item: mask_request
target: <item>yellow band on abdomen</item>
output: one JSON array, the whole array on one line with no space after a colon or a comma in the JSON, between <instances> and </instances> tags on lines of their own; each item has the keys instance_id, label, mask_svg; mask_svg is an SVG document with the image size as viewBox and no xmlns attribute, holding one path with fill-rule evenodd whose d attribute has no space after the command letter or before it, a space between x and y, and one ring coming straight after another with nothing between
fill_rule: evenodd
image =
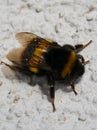
<instances>
[{"instance_id":1,"label":"yellow band on abdomen","mask_svg":"<svg viewBox=\"0 0 97 130\"><path fill-rule=\"evenodd\" d=\"M30 67L29 70L35 73L38 73L38 68Z\"/></svg>"},{"instance_id":2,"label":"yellow band on abdomen","mask_svg":"<svg viewBox=\"0 0 97 130\"><path fill-rule=\"evenodd\" d=\"M47 51L47 48L50 46L48 45L52 43L52 42L48 40L41 40L39 43L38 47L36 47L34 52L33 53L33 54L29 62L29 67L30 65L29 70L35 73L38 73L39 72L39 68L38 67L42 59L42 56L45 51Z\"/></svg>"}]
</instances>

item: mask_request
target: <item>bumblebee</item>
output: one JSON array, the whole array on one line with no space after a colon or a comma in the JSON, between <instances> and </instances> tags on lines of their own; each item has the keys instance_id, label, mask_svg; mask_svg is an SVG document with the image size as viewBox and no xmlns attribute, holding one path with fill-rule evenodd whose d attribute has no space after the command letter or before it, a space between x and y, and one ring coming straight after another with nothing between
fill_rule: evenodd
<instances>
[{"instance_id":1,"label":"bumblebee","mask_svg":"<svg viewBox=\"0 0 97 130\"><path fill-rule=\"evenodd\" d=\"M78 53L83 50L86 47L93 41L91 39L87 44L83 45L84 44L80 44L73 46L68 44L66 45L60 46L58 43L51 40L45 39L38 36L32 33L26 32L21 32L16 34L16 39L20 42L22 46L19 48L15 49L8 53L7 57L8 59L9 60L14 63L14 66L13 66L6 64L8 66L12 69L16 69L23 72L27 72L31 74L31 75L35 74L36 75L43 75L47 77L48 82L50 89L50 94L51 102L53 107L53 111L55 111L56 110L54 102L55 96L55 90L54 85L55 87L55 81L61 81L65 82L66 81L70 84L72 89L76 96L77 94L74 84L77 79L78 79L84 74L85 70L85 64L86 64L90 61L85 61L83 56Z\"/></svg>"}]
</instances>

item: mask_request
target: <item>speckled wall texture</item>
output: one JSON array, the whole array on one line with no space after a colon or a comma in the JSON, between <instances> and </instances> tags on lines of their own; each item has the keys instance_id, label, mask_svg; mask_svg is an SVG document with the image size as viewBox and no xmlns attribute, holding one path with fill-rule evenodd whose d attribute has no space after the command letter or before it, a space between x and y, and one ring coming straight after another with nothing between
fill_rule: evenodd
<instances>
[{"instance_id":1,"label":"speckled wall texture","mask_svg":"<svg viewBox=\"0 0 97 130\"><path fill-rule=\"evenodd\" d=\"M86 43L90 40L93 40L92 44L80 53L85 57L86 60L90 60L90 63L85 66L86 71L80 82L76 85L76 89L79 95L75 96L71 90L69 86L67 87L60 83L56 83L56 97L55 101L56 107L56 112L52 112L52 107L48 97L49 97L49 88L47 84L46 79L34 77L35 85L29 85L30 78L20 73L16 73L6 66L0 64L0 130L97 130L97 0L28 0L0 0L0 60L5 62L11 64L6 58L6 54L12 49L21 46L15 38L15 34L18 32L25 31L32 32L42 37L46 38L51 39L59 43L60 45L69 44L73 45L81 43Z\"/></svg>"}]
</instances>

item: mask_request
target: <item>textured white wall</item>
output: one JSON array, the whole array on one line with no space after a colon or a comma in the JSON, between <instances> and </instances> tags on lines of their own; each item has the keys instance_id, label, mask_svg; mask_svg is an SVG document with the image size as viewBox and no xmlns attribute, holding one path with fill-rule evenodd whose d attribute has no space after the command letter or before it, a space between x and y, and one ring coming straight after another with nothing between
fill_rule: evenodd
<instances>
[{"instance_id":1,"label":"textured white wall","mask_svg":"<svg viewBox=\"0 0 97 130\"><path fill-rule=\"evenodd\" d=\"M72 91L68 92L65 88L63 84L56 84L56 98L55 102L57 111L53 113L51 104L48 99L49 93L49 88L44 80L35 77L34 80L38 83L41 81L42 87L38 86L40 85L30 86L28 83L30 78L18 73L16 74L6 66L0 65L0 130L28 130L75 130L97 130L97 0L35 0L0 0L0 60L7 62L6 55L11 49L19 46L19 43L15 39L15 34L20 31L27 31L35 33L45 38L51 39L57 41L60 45L69 44L75 45L75 44L87 42L93 39L93 43L86 49L82 53L86 59L90 60L90 63L86 67L86 72L83 77L81 81L76 85L76 89L78 93L76 97Z\"/></svg>"}]
</instances>

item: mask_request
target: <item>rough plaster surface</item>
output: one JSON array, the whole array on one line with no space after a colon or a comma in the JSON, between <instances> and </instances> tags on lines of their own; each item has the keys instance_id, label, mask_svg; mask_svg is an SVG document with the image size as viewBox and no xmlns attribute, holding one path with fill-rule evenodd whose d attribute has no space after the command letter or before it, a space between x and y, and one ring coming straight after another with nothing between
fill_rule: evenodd
<instances>
[{"instance_id":1,"label":"rough plaster surface","mask_svg":"<svg viewBox=\"0 0 97 130\"><path fill-rule=\"evenodd\" d=\"M2 60L8 63L10 62L6 58L6 54L12 49L20 46L18 42L15 39L15 34L20 31L27 31L35 33L45 38L52 39L56 41L61 45L68 44L74 45L80 43L85 43L89 41L89 40L93 40L93 43L81 53L85 58L86 60L90 60L90 63L86 67L86 71L81 81L76 85L76 89L78 93L78 96L75 96L73 92L68 90L62 84L56 83L56 97L55 102L57 111L53 113L51 104L48 98L49 94L49 88L44 78L38 79L40 78L34 77L35 85L30 86L28 83L30 79L26 76L20 73L16 73L5 66L0 64L0 130L53 130L97 130L97 0L35 0L0 0L0 61Z\"/></svg>"}]
</instances>

